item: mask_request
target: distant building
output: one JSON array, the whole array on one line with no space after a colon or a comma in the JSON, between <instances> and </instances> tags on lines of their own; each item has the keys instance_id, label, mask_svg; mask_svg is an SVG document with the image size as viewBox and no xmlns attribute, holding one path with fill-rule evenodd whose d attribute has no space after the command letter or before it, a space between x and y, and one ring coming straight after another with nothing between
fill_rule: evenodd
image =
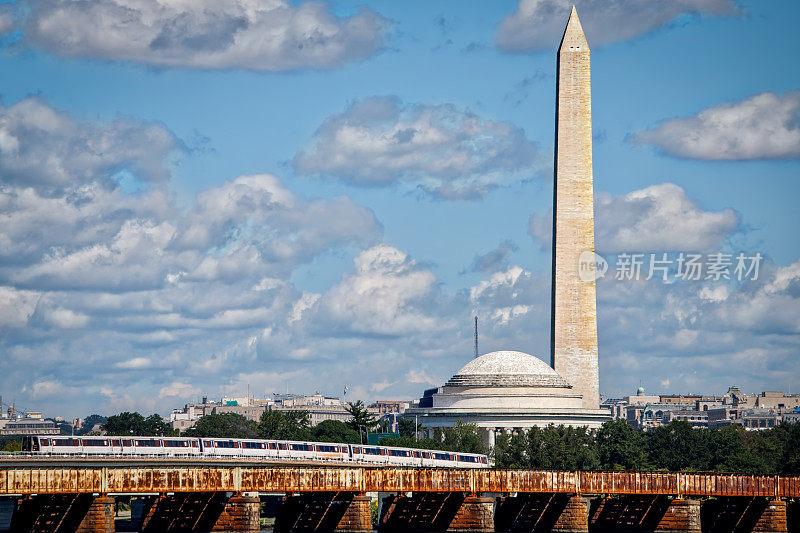
<instances>
[{"instance_id":1,"label":"distant building","mask_svg":"<svg viewBox=\"0 0 800 533\"><path fill-rule=\"evenodd\" d=\"M674 421L672 420L684 421L688 423L693 427L700 428L708 428L708 411L699 411L695 409L679 409L681 410L667 411L666 418L667 423Z\"/></svg>"},{"instance_id":2,"label":"distant building","mask_svg":"<svg viewBox=\"0 0 800 533\"><path fill-rule=\"evenodd\" d=\"M307 411L309 415L311 426L315 426L324 421L329 420L337 420L343 422L349 421L352 417L349 412L345 409L343 405L335 406L330 406L320 405L322 406L306 405L286 407L276 405L272 405L271 410L286 412L297 411Z\"/></svg>"},{"instance_id":3,"label":"distant building","mask_svg":"<svg viewBox=\"0 0 800 533\"><path fill-rule=\"evenodd\" d=\"M661 395L658 403L673 405L696 406L697 402L703 398L701 395Z\"/></svg>"},{"instance_id":4,"label":"distant building","mask_svg":"<svg viewBox=\"0 0 800 533\"><path fill-rule=\"evenodd\" d=\"M54 421L41 418L41 413L39 413L39 417L35 418L26 417L7 420L0 430L0 435L56 435L60 434L60 430L56 425Z\"/></svg>"},{"instance_id":5,"label":"distant building","mask_svg":"<svg viewBox=\"0 0 800 533\"><path fill-rule=\"evenodd\" d=\"M374 403L367 406L379 414L386 414L393 413L402 414L405 410L409 408L412 402L408 401L379 400Z\"/></svg>"},{"instance_id":6,"label":"distant building","mask_svg":"<svg viewBox=\"0 0 800 533\"><path fill-rule=\"evenodd\" d=\"M219 414L232 413L240 415L250 420L258 422L260 420L261 416L267 409L267 405L245 405L227 404L223 403L222 405L218 405L213 408L211 414Z\"/></svg>"}]
</instances>

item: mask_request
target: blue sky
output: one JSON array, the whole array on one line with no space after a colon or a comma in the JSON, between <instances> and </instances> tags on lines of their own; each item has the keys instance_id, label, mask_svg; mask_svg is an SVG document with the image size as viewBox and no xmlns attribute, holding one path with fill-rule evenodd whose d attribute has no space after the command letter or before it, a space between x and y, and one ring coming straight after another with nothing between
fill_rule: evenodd
<instances>
[{"instance_id":1,"label":"blue sky","mask_svg":"<svg viewBox=\"0 0 800 533\"><path fill-rule=\"evenodd\" d=\"M411 398L447 379L471 357L471 313L480 315L482 350L517 349L548 359L550 258L547 225L551 201L556 49L571 4L560 0L485 2L191 2L100 0L91 2L31 1L0 3L0 348L0 393L24 407L68 416L133 409L164 412L196 397L289 389L338 395L349 384L348 399ZM721 392L734 383L749 391L798 388L800 333L800 242L797 238L800 158L800 70L793 67L800 41L794 29L800 8L797 2L588 0L576 3L592 52L594 159L598 252L613 262L617 253L741 252L765 256L757 281L617 281L610 276L597 282L602 394L625 395L642 382L650 392Z\"/></svg>"}]
</instances>

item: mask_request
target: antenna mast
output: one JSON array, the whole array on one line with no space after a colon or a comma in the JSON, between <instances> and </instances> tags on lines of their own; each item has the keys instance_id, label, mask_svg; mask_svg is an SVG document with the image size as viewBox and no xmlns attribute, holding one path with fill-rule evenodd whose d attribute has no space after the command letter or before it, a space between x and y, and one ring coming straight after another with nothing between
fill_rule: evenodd
<instances>
[{"instance_id":1,"label":"antenna mast","mask_svg":"<svg viewBox=\"0 0 800 533\"><path fill-rule=\"evenodd\" d=\"M478 343L478 319L477 314L474 318L474 348L475 358L478 358L479 354Z\"/></svg>"}]
</instances>

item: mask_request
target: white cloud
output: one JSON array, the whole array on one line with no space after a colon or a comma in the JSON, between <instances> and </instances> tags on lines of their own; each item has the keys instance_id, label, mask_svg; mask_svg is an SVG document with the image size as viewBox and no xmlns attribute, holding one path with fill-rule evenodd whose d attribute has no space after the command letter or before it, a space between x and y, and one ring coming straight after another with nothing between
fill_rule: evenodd
<instances>
[{"instance_id":1,"label":"white cloud","mask_svg":"<svg viewBox=\"0 0 800 533\"><path fill-rule=\"evenodd\" d=\"M25 326L35 310L40 294L34 291L18 290L13 287L5 286L0 286L0 330L7 327L21 327Z\"/></svg>"},{"instance_id":2,"label":"white cloud","mask_svg":"<svg viewBox=\"0 0 800 533\"><path fill-rule=\"evenodd\" d=\"M36 97L29 97L8 107L0 106L0 179L3 183L22 184L39 188L62 187L109 177L123 170L129 171L140 179L152 182L163 182L169 177L169 161L179 148L178 140L162 124L123 117L104 124L77 121L65 113L57 111Z\"/></svg>"},{"instance_id":3,"label":"white cloud","mask_svg":"<svg viewBox=\"0 0 800 533\"><path fill-rule=\"evenodd\" d=\"M395 97L372 97L353 103L342 113L327 118L317 131L310 147L294 156L294 167L299 172L337 178L357 186L391 186L407 182L436 197L453 199L478 197L495 187L512 181L530 177L535 169L537 150L521 128L510 123L493 121L448 104L439 105L405 104Z\"/></svg>"},{"instance_id":4,"label":"white cloud","mask_svg":"<svg viewBox=\"0 0 800 533\"><path fill-rule=\"evenodd\" d=\"M436 304L438 293L434 274L418 265L402 251L387 245L378 245L360 253L354 260L355 272L345 275L341 281L323 294L319 301L316 316L334 327L350 333L388 335L410 334L445 329L449 324L430 312Z\"/></svg>"},{"instance_id":5,"label":"white cloud","mask_svg":"<svg viewBox=\"0 0 800 533\"><path fill-rule=\"evenodd\" d=\"M119 362L114 365L116 368L132 370L137 370L144 369L148 368L152 366L152 362L149 358L143 357L134 357L134 358L124 361Z\"/></svg>"},{"instance_id":6,"label":"white cloud","mask_svg":"<svg viewBox=\"0 0 800 533\"><path fill-rule=\"evenodd\" d=\"M177 398L186 399L198 394L201 392L190 384L176 381L161 388L158 393L158 398Z\"/></svg>"},{"instance_id":7,"label":"white cloud","mask_svg":"<svg viewBox=\"0 0 800 533\"><path fill-rule=\"evenodd\" d=\"M477 285L471 288L470 293L470 297L473 301L477 300L487 294L502 289L513 288L517 282L522 277L530 277L530 272L526 271L518 266L514 265L506 270L493 273L489 279L480 281Z\"/></svg>"},{"instance_id":8,"label":"white cloud","mask_svg":"<svg viewBox=\"0 0 800 533\"><path fill-rule=\"evenodd\" d=\"M517 10L500 23L494 41L501 50L518 53L556 49L560 41L572 6L576 6L585 33L590 46L595 46L636 37L666 25L681 15L721 15L733 13L736 9L733 0L664 0L652 1L630 0L519 0Z\"/></svg>"},{"instance_id":9,"label":"white cloud","mask_svg":"<svg viewBox=\"0 0 800 533\"><path fill-rule=\"evenodd\" d=\"M438 384L437 380L429 375L423 370L411 369L406 373L405 378L409 383L423 384Z\"/></svg>"},{"instance_id":10,"label":"white cloud","mask_svg":"<svg viewBox=\"0 0 800 533\"><path fill-rule=\"evenodd\" d=\"M596 195L596 248L602 252L651 250L666 251L702 251L718 249L739 226L739 215L731 209L716 211L704 211L697 203L689 198L681 187L672 183L662 183L619 196L603 193Z\"/></svg>"},{"instance_id":11,"label":"white cloud","mask_svg":"<svg viewBox=\"0 0 800 533\"><path fill-rule=\"evenodd\" d=\"M653 145L666 154L677 157L706 160L790 159L800 157L800 90L781 94L766 92L742 100L711 107L689 117L669 119L662 122L654 128L637 133L632 137L634 141Z\"/></svg>"},{"instance_id":12,"label":"white cloud","mask_svg":"<svg viewBox=\"0 0 800 533\"><path fill-rule=\"evenodd\" d=\"M740 227L740 217L732 208L715 211L705 210L693 200L689 198L681 187L672 183L662 183L620 195L601 192L595 195L595 248L600 253L643 251L708 251L720 249L727 240ZM532 215L529 220L529 233L547 249L551 247L552 233L552 211L542 215Z\"/></svg>"},{"instance_id":13,"label":"white cloud","mask_svg":"<svg viewBox=\"0 0 800 533\"><path fill-rule=\"evenodd\" d=\"M55 0L29 0L22 11L28 11L23 40L27 45L45 50L59 56L139 62L152 65L220 69L238 68L261 71L284 71L308 68L330 68L371 56L382 48L387 20L367 7L350 16L338 17L322 2L303 2L293 5L287 0L196 0L192 1L120 0L97 0L90 2L66 2Z\"/></svg>"}]
</instances>

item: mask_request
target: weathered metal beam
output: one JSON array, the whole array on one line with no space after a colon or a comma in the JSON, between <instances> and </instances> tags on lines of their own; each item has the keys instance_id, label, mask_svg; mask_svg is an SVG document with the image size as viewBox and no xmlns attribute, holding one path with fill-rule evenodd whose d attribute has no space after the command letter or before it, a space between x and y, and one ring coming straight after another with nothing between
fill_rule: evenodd
<instances>
[{"instance_id":1,"label":"weathered metal beam","mask_svg":"<svg viewBox=\"0 0 800 533\"><path fill-rule=\"evenodd\" d=\"M38 466L29 464L22 466L0 466L0 495L33 494L210 492L215 491L250 492L458 492L604 494L662 494L682 496L761 496L783 498L800 497L800 477L705 473L646 472L573 472L518 470L499 470L327 467L276 467L272 465L216 466L120 466Z\"/></svg>"}]
</instances>

